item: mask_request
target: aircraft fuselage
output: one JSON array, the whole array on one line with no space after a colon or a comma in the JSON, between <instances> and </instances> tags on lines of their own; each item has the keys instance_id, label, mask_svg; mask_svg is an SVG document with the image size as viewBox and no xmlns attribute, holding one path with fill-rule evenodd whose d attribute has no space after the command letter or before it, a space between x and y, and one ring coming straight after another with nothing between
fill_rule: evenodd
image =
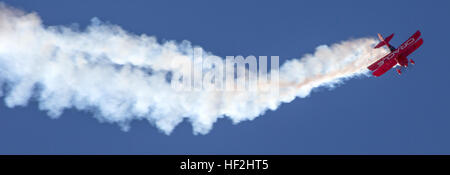
<instances>
[{"instance_id":1,"label":"aircraft fuselage","mask_svg":"<svg viewBox=\"0 0 450 175\"><path fill-rule=\"evenodd\" d=\"M397 63L401 66L406 67L408 66L408 61L407 57L402 56L398 56L396 59ZM393 52L397 49L396 48L389 44L387 44L389 49L390 49L391 52Z\"/></svg>"}]
</instances>

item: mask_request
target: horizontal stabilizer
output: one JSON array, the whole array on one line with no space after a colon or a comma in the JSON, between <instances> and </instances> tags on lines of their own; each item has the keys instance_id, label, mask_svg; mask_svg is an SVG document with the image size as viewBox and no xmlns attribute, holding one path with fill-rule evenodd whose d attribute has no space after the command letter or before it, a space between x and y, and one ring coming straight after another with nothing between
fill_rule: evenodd
<instances>
[{"instance_id":1,"label":"horizontal stabilizer","mask_svg":"<svg viewBox=\"0 0 450 175\"><path fill-rule=\"evenodd\" d=\"M394 34L389 35L386 39L383 39L381 35L379 33L378 35L380 39L380 43L378 43L375 47L375 48L379 48L385 45L388 45L389 41L393 38Z\"/></svg>"},{"instance_id":2,"label":"horizontal stabilizer","mask_svg":"<svg viewBox=\"0 0 450 175\"><path fill-rule=\"evenodd\" d=\"M382 41L376 45L375 48L379 48L385 45L385 43L386 42Z\"/></svg>"},{"instance_id":3,"label":"horizontal stabilizer","mask_svg":"<svg viewBox=\"0 0 450 175\"><path fill-rule=\"evenodd\" d=\"M392 38L393 38L394 34L392 34L383 40L387 43L389 43Z\"/></svg>"}]
</instances>

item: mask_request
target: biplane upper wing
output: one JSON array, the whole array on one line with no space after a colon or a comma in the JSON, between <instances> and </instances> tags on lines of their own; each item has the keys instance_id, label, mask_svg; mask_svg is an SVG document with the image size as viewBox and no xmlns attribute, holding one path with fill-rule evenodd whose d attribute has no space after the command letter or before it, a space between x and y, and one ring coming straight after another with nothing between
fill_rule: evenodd
<instances>
[{"instance_id":1,"label":"biplane upper wing","mask_svg":"<svg viewBox=\"0 0 450 175\"><path fill-rule=\"evenodd\" d=\"M395 53L391 53L389 54L378 61L376 62L378 67L375 70L372 74L377 77L383 75L385 73L397 64L396 57L396 55L392 55Z\"/></svg>"},{"instance_id":2,"label":"biplane upper wing","mask_svg":"<svg viewBox=\"0 0 450 175\"><path fill-rule=\"evenodd\" d=\"M412 36L398 47L399 48L403 48L403 49L407 46L412 44L416 42L421 35L421 33L418 29Z\"/></svg>"},{"instance_id":3,"label":"biplane upper wing","mask_svg":"<svg viewBox=\"0 0 450 175\"><path fill-rule=\"evenodd\" d=\"M421 36L421 33L418 29L412 36L398 47L398 49L397 53L398 53L402 56L407 56L420 47L423 42L423 40L418 38Z\"/></svg>"},{"instance_id":4,"label":"biplane upper wing","mask_svg":"<svg viewBox=\"0 0 450 175\"><path fill-rule=\"evenodd\" d=\"M409 55L417 49L423 44L423 40L422 38L418 40L413 44L411 45L406 46L408 47L403 50L402 51L400 54L400 55L405 57Z\"/></svg>"},{"instance_id":5,"label":"biplane upper wing","mask_svg":"<svg viewBox=\"0 0 450 175\"><path fill-rule=\"evenodd\" d=\"M369 70L373 71L375 70L383 64L384 64L385 59L391 54L389 54L383 57L384 58L379 59L375 62L371 64L371 65L367 67Z\"/></svg>"}]
</instances>

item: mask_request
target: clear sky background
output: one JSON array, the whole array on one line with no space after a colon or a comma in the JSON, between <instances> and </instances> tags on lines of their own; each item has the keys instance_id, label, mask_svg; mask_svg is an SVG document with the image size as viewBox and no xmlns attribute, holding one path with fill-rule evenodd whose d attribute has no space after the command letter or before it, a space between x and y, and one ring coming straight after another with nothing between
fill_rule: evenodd
<instances>
[{"instance_id":1,"label":"clear sky background","mask_svg":"<svg viewBox=\"0 0 450 175\"><path fill-rule=\"evenodd\" d=\"M26 107L6 108L2 98L0 104L0 154L450 154L450 148L450 71L450 44L450 1L392 1L388 0L360 1L312 1L308 2L286 1L225 1L221 2L199 1L127 1L123 0L67 1L53 0L35 1L15 0L4 3L29 12L34 11L40 15L46 25L66 25L77 23L83 28L90 23L92 16L122 26L125 30L137 34L144 33L155 36L161 40L188 40L219 56L238 55L279 55L281 62L313 52L318 45L334 43L352 38L375 36L378 32L384 35L395 33L392 44L397 47L418 29L422 30L423 46L410 56L417 64L400 77L391 71L379 78L360 78L352 79L332 90L321 88L314 91L308 98L295 100L288 104L284 104L275 111L270 111L254 120L233 125L229 119L220 119L208 135L193 135L190 123L186 121L179 125L169 137L145 121L133 121L130 132L124 132L115 124L99 123L90 113L67 109L59 119L50 119L44 111L39 111L35 100Z\"/></svg>"}]
</instances>

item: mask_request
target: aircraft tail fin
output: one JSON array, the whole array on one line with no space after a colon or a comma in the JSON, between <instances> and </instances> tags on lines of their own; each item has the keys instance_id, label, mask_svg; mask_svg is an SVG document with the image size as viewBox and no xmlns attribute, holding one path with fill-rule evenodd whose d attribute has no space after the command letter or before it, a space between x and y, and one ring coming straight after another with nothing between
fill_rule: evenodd
<instances>
[{"instance_id":1,"label":"aircraft tail fin","mask_svg":"<svg viewBox=\"0 0 450 175\"><path fill-rule=\"evenodd\" d=\"M393 38L394 34L389 35L385 40L381 35L382 34L378 34L379 40L380 38L380 43L378 43L375 47L375 48L379 48L385 45L389 45L389 41Z\"/></svg>"}]
</instances>

